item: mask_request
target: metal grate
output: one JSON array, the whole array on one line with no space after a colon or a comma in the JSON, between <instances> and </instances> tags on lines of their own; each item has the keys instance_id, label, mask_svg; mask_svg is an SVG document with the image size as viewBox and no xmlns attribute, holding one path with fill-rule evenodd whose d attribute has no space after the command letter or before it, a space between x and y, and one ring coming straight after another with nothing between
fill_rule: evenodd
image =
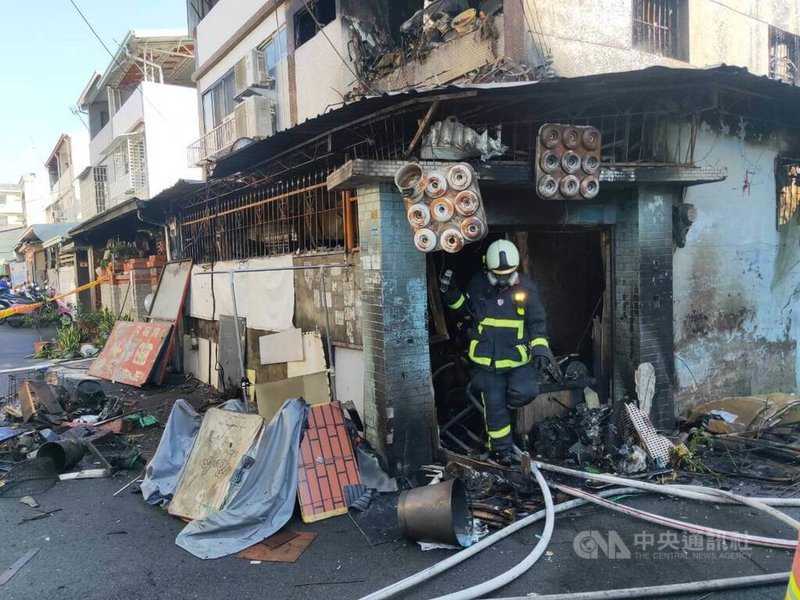
<instances>
[{"instance_id":1,"label":"metal grate","mask_svg":"<svg viewBox=\"0 0 800 600\"><path fill-rule=\"evenodd\" d=\"M107 195L107 169L104 165L93 168L93 174L95 197L95 206L97 213L101 213L106 209Z\"/></svg>"},{"instance_id":2,"label":"metal grate","mask_svg":"<svg viewBox=\"0 0 800 600\"><path fill-rule=\"evenodd\" d=\"M328 191L326 182L327 173L322 172L269 185L233 191L200 208L182 213L179 218L185 255L199 262L242 259L283 254L341 250L346 247L344 193Z\"/></svg>"},{"instance_id":3,"label":"metal grate","mask_svg":"<svg viewBox=\"0 0 800 600\"><path fill-rule=\"evenodd\" d=\"M771 26L769 26L769 77L793 85L800 85L800 77L798 77L798 68L800 68L800 36L792 34Z\"/></svg>"},{"instance_id":4,"label":"metal grate","mask_svg":"<svg viewBox=\"0 0 800 600\"><path fill-rule=\"evenodd\" d=\"M663 467L669 462L672 449L675 445L667 438L657 433L648 416L643 413L639 408L631 404L625 404L627 415L630 425L636 432L648 454L654 459L659 467ZM623 427L624 432L627 427Z\"/></svg>"},{"instance_id":5,"label":"metal grate","mask_svg":"<svg viewBox=\"0 0 800 600\"><path fill-rule=\"evenodd\" d=\"M144 133L139 133L125 136L114 148L111 153L111 161L113 178L109 185L110 205L116 205L131 197L136 196L143 198L147 198L147 180Z\"/></svg>"},{"instance_id":6,"label":"metal grate","mask_svg":"<svg viewBox=\"0 0 800 600\"><path fill-rule=\"evenodd\" d=\"M683 43L687 33L683 28L683 13L687 8L687 0L634 0L633 7L633 46L638 49L671 58L686 59Z\"/></svg>"}]
</instances>

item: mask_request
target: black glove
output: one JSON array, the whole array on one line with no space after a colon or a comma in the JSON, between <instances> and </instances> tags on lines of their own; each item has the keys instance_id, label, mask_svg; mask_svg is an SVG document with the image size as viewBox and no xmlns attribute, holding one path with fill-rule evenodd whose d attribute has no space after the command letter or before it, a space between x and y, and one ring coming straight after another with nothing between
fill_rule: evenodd
<instances>
[{"instance_id":1,"label":"black glove","mask_svg":"<svg viewBox=\"0 0 800 600\"><path fill-rule=\"evenodd\" d=\"M544 345L537 345L532 348L533 359L532 357L532 365L537 371L544 372L549 366L557 367L557 363L555 358L549 347Z\"/></svg>"},{"instance_id":2,"label":"black glove","mask_svg":"<svg viewBox=\"0 0 800 600\"><path fill-rule=\"evenodd\" d=\"M443 296L445 303L450 306L457 302L461 298L462 293L457 284L452 280L453 274L452 270L447 269L440 278L440 290Z\"/></svg>"}]
</instances>

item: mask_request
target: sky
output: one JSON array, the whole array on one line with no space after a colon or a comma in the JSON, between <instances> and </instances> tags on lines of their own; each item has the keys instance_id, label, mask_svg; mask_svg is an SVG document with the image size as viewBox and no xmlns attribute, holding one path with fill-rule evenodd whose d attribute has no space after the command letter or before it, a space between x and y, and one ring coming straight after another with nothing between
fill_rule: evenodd
<instances>
[{"instance_id":1,"label":"sky","mask_svg":"<svg viewBox=\"0 0 800 600\"><path fill-rule=\"evenodd\" d=\"M41 171L60 134L85 130L85 125L70 112L94 71L104 72L111 58L72 5L70 0L0 0L3 15L0 19L0 182L17 183L24 173ZM74 0L108 48L114 53L127 32L132 29L186 29L186 0Z\"/></svg>"}]
</instances>

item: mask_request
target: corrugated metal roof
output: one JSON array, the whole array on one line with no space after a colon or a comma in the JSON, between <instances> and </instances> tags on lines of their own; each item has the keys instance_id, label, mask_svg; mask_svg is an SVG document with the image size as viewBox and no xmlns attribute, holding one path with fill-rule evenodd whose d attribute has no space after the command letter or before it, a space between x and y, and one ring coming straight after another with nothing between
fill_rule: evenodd
<instances>
[{"instance_id":1,"label":"corrugated metal roof","mask_svg":"<svg viewBox=\"0 0 800 600\"><path fill-rule=\"evenodd\" d=\"M13 256L13 250L17 243L20 237L25 232L25 226L0 231L0 259L7 259Z\"/></svg>"},{"instance_id":2,"label":"corrugated metal roof","mask_svg":"<svg viewBox=\"0 0 800 600\"><path fill-rule=\"evenodd\" d=\"M447 85L443 87L423 88L368 97L345 105L227 155L218 160L212 176L217 179L251 169L262 163L305 143L360 121L368 120L377 113L402 106L406 102L420 102L439 95L470 91L475 100L496 102L506 99L524 100L528 95L534 100L538 94L562 95L565 103L567 98L587 98L593 95L614 93L629 94L643 87L703 86L716 85L769 97L776 100L800 102L800 88L749 73L744 67L722 65L703 69L654 66L641 70L601 74L572 78L554 78L533 82Z\"/></svg>"},{"instance_id":3,"label":"corrugated metal roof","mask_svg":"<svg viewBox=\"0 0 800 600\"><path fill-rule=\"evenodd\" d=\"M79 224L71 221L70 223L58 223L38 224L30 225L24 233L20 236L18 241L22 242L27 241L37 241L44 242L58 236L65 238L69 237L68 232L72 228Z\"/></svg>"}]
</instances>

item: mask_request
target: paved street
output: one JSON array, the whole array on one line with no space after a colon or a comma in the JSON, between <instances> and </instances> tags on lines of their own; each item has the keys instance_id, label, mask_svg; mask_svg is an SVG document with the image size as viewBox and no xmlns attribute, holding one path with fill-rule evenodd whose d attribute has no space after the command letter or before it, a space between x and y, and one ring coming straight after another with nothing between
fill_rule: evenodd
<instances>
[{"instance_id":1,"label":"paved street","mask_svg":"<svg viewBox=\"0 0 800 600\"><path fill-rule=\"evenodd\" d=\"M0 326L0 371L13 368L26 367L34 368L38 365L44 364L49 361L27 359L27 357L33 354L33 346L40 336L34 328L25 327L14 329L5 324ZM7 387L7 376L0 374L0 395L5 395ZM42 330L42 339L50 340L55 334L55 329L49 328Z\"/></svg>"},{"instance_id":2,"label":"paved street","mask_svg":"<svg viewBox=\"0 0 800 600\"><path fill-rule=\"evenodd\" d=\"M234 594L237 599L261 598L306 599L330 597L357 598L451 555L448 551L423 552L413 543L399 542L370 547L346 515L306 526L295 517L289 527L320 534L295 564L262 563L258 565L233 557L203 562L176 546L173 540L184 524L160 509L147 506L138 493L124 492L116 498L112 494L137 474L124 471L111 479L62 482L36 497L44 510L62 509L48 518L29 522L20 522L33 512L14 498L0 499L0 572L33 547L41 551L0 590L2 600L217 599ZM685 539L668 530L594 508L584 508L558 518L549 551L530 572L496 595L501 596L590 590L658 584L789 570L792 553L753 547L735 559L718 550L675 557L675 548ZM408 593L407 598L428 598L460 589L491 577L513 566L531 551L543 526L539 523L494 546L459 567ZM749 509L642 497L625 500L631 505L705 525L791 539L795 536L783 526ZM631 554L630 558L580 558L574 547L575 541L594 529L606 540L613 530ZM9 366L23 365L33 339L29 330L2 329L2 362ZM721 592L711 595L696 594L682 597L751 600L783 597L783 585L738 592ZM653 545L640 545L649 539Z\"/></svg>"}]
</instances>

